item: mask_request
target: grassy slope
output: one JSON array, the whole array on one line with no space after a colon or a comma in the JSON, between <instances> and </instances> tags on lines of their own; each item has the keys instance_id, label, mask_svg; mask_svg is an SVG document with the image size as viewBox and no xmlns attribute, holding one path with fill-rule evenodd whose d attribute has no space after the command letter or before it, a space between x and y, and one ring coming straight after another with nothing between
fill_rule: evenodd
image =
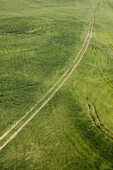
<instances>
[{"instance_id":1,"label":"grassy slope","mask_svg":"<svg viewBox=\"0 0 113 170\"><path fill-rule=\"evenodd\" d=\"M112 48L113 44L112 37L112 1L107 2L104 0L103 1L98 11L96 19L95 32L89 48L80 65L63 87L46 106L22 131L0 154L0 169L6 169L74 169L113 169L112 156L113 158L113 142L97 129L93 126L88 112L87 103L95 103L99 115L104 125L112 131L113 127L112 119L113 115L112 98L112 57L113 59ZM1 1L0 35L1 46L0 55L0 87L1 91L0 98L0 135L4 132L30 108L51 87L70 64L74 57L78 52L87 32L90 20L90 16L94 7L98 1L56 1L20 1L16 0L14 3L5 1Z\"/></svg>"}]
</instances>

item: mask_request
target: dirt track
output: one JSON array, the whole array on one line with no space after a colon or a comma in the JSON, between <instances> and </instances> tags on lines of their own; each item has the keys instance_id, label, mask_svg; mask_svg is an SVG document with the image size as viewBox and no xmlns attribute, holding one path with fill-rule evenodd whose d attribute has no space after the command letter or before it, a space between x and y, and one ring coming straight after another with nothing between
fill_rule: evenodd
<instances>
[{"instance_id":1,"label":"dirt track","mask_svg":"<svg viewBox=\"0 0 113 170\"><path fill-rule=\"evenodd\" d=\"M37 114L51 99L63 85L68 79L74 71L81 61L87 50L91 40L93 33L94 28L95 20L96 11L99 5L96 8L95 12L94 13L93 20L92 18L88 33L83 46L80 52L77 57L73 62L73 64L69 68L57 82L47 93L39 102L39 103L34 106L30 111L26 113L26 115L21 118L15 125L13 125L11 129L6 132L0 139L1 140L6 136L7 136L9 132L11 132L12 129L14 129L14 127L16 127L18 123L22 121L30 112L34 110L34 107L35 109L37 105L49 94L63 78L68 73L72 67L73 67L73 69L71 71L68 75L60 85L53 93L41 106L26 122L8 139L0 148L1 151L10 141L14 139L19 132L32 120ZM83 53L77 63L76 65L75 62L76 62L78 58L82 52L83 52ZM92 23L92 19L93 21L93 26ZM72 66L75 64L75 66L74 67ZM92 25L92 29L91 29L91 25ZM90 32L90 28L91 30L91 34ZM88 38L88 36L89 37L89 41ZM86 44L86 48L85 46ZM90 38L89 36L90 35Z\"/></svg>"},{"instance_id":2,"label":"dirt track","mask_svg":"<svg viewBox=\"0 0 113 170\"><path fill-rule=\"evenodd\" d=\"M31 121L37 114L51 99L63 85L71 75L74 71L78 65L81 61L87 50L93 34L94 24L93 22L93 24L89 40L88 41L85 49L82 55L75 66L73 68L69 74L61 84L55 91L54 93L53 91L53 93L41 106L27 121L11 136L0 148L1 151L11 140L15 138L18 133Z\"/></svg>"},{"instance_id":3,"label":"dirt track","mask_svg":"<svg viewBox=\"0 0 113 170\"><path fill-rule=\"evenodd\" d=\"M92 23L92 18L91 21L87 35L82 48L81 51L80 51L75 59L72 64L61 77L53 86L51 89L50 87L50 89L46 94L43 98L42 96L42 100L41 98L40 101L31 108L30 111L29 111L20 119L5 133L0 137L0 141L6 137L20 122L25 118L39 105L49 94L58 84L66 75L71 69L81 54L82 53L85 46L89 37L89 35Z\"/></svg>"}]
</instances>

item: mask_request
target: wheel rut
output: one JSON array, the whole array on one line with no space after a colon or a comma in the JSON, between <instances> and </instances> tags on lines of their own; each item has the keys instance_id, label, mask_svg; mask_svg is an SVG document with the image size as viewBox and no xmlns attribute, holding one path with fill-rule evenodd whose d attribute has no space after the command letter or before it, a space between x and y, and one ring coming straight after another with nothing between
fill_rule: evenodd
<instances>
[{"instance_id":1,"label":"wheel rut","mask_svg":"<svg viewBox=\"0 0 113 170\"><path fill-rule=\"evenodd\" d=\"M112 141L113 139L113 134L110 130L106 128L100 119L98 113L97 114L97 110L95 106L96 105L87 104L89 110L89 114L91 119L94 126L98 128L101 132L105 133L105 135L111 139ZM94 112L94 114L92 114L91 107L92 105Z\"/></svg>"},{"instance_id":2,"label":"wheel rut","mask_svg":"<svg viewBox=\"0 0 113 170\"><path fill-rule=\"evenodd\" d=\"M99 3L96 7L94 13L94 14L91 18L91 22L90 24L88 33L84 42L83 46L81 50L74 61L73 62L72 64L68 69L62 76L54 85L46 94L36 105L35 103L35 106L28 112L18 121L4 134L3 135L0 139L1 140L3 140L16 126L32 112L38 105L39 104L48 96L47 100L38 108L28 120L23 123L23 125L12 135L11 136L0 148L0 151L11 141L16 137L19 132L21 132L22 129L33 119L44 106L48 103L59 90L68 79L75 70L81 61L85 54L89 46L90 42L92 38L94 29L95 21L96 12L99 6L101 1L99 1ZM49 97L48 95L50 94L51 91L52 93L52 89L53 91L56 86L57 88ZM57 86L60 82L62 83L58 86L58 88ZM65 78L64 80L62 79ZM62 82L60 81L64 81Z\"/></svg>"}]
</instances>

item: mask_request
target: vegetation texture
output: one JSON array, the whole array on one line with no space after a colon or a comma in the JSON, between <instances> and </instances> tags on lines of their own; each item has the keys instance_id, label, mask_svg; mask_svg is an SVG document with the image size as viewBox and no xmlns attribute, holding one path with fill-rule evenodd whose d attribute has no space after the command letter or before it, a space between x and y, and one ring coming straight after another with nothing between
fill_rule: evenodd
<instances>
[{"instance_id":1,"label":"vegetation texture","mask_svg":"<svg viewBox=\"0 0 113 170\"><path fill-rule=\"evenodd\" d=\"M49 169L96 170L113 170L113 75L113 1L102 0L99 4L99 0L14 0L0 0L0 170L25 169L25 170L40 169L44 170ZM51 99L21 131L2 149L1 148L33 115L48 99L63 82L65 77L59 82L58 81L71 66L84 44L86 37L89 39L91 35L91 30L95 21L95 25L93 35L88 48L79 64L69 78ZM92 17L96 7L98 7L95 18ZM89 37L87 36L89 29ZM53 86L58 82L55 87Z\"/></svg>"}]
</instances>

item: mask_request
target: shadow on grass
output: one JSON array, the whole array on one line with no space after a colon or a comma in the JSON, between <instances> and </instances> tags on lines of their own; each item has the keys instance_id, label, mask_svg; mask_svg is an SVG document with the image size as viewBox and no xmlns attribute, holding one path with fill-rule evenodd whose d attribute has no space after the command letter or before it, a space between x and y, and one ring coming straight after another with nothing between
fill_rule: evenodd
<instances>
[{"instance_id":1,"label":"shadow on grass","mask_svg":"<svg viewBox=\"0 0 113 170\"><path fill-rule=\"evenodd\" d=\"M75 127L78 132L79 133L81 137L85 142L94 152L99 154L102 157L111 163L111 164L113 168L113 141L107 137L106 136L105 134L100 131L99 130L98 128L93 126L92 121L91 121L89 116L87 115L89 114L87 110L86 112L86 106L81 106L80 102L79 101L79 97L74 97L69 93L67 92L63 94L63 100L65 99L66 106L70 111L70 115L68 116L73 116L73 117L75 120ZM69 97L66 97L67 96Z\"/></svg>"}]
</instances>

